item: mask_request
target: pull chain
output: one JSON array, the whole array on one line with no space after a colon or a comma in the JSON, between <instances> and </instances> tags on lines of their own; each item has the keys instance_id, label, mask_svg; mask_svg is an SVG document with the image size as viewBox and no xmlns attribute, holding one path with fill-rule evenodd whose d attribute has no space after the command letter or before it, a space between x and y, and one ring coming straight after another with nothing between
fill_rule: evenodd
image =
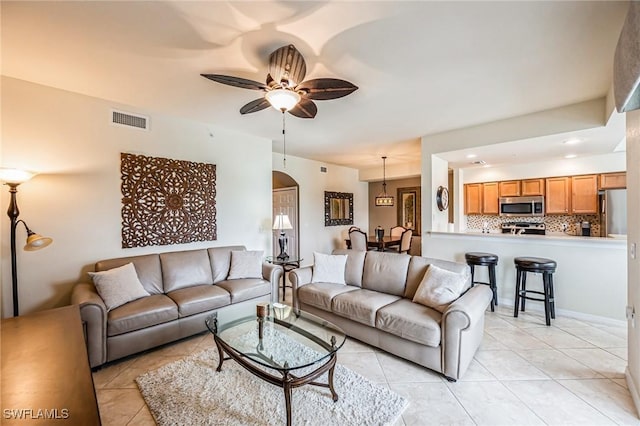
<instances>
[{"instance_id":1,"label":"pull chain","mask_svg":"<svg viewBox=\"0 0 640 426\"><path fill-rule=\"evenodd\" d=\"M285 109L282 109L282 120L283 148L283 168L286 168L286 142L285 121Z\"/></svg>"}]
</instances>

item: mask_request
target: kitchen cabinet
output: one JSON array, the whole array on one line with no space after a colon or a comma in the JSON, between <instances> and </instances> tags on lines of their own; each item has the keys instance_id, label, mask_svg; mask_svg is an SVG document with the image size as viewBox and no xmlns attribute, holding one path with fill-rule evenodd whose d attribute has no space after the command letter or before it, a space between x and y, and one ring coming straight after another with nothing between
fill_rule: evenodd
<instances>
[{"instance_id":1,"label":"kitchen cabinet","mask_svg":"<svg viewBox=\"0 0 640 426\"><path fill-rule=\"evenodd\" d=\"M499 197L512 197L521 195L520 186L520 181L516 180L517 181L505 181L499 182Z\"/></svg>"},{"instance_id":2,"label":"kitchen cabinet","mask_svg":"<svg viewBox=\"0 0 640 426\"><path fill-rule=\"evenodd\" d=\"M541 196L545 195L545 179L529 179L521 181L521 196Z\"/></svg>"},{"instance_id":3,"label":"kitchen cabinet","mask_svg":"<svg viewBox=\"0 0 640 426\"><path fill-rule=\"evenodd\" d=\"M612 173L600 174L599 179L599 189L626 189L626 172L618 172Z\"/></svg>"},{"instance_id":4,"label":"kitchen cabinet","mask_svg":"<svg viewBox=\"0 0 640 426\"><path fill-rule=\"evenodd\" d=\"M496 182L483 183L482 211L483 214L493 214L497 215L499 212L499 184Z\"/></svg>"},{"instance_id":5,"label":"kitchen cabinet","mask_svg":"<svg viewBox=\"0 0 640 426\"><path fill-rule=\"evenodd\" d=\"M568 214L571 207L571 177L555 177L553 178L547 178L545 186L546 195L545 204L545 210L546 214Z\"/></svg>"},{"instance_id":6,"label":"kitchen cabinet","mask_svg":"<svg viewBox=\"0 0 640 426\"><path fill-rule=\"evenodd\" d=\"M571 209L570 208L572 214L598 214L598 175L584 175L582 176L573 176L571 179L571 188L572 192Z\"/></svg>"},{"instance_id":7,"label":"kitchen cabinet","mask_svg":"<svg viewBox=\"0 0 640 426\"><path fill-rule=\"evenodd\" d=\"M473 214L482 214L482 206L483 184L479 183L474 184L468 184L464 185L464 190L465 202L464 211L466 215Z\"/></svg>"}]
</instances>

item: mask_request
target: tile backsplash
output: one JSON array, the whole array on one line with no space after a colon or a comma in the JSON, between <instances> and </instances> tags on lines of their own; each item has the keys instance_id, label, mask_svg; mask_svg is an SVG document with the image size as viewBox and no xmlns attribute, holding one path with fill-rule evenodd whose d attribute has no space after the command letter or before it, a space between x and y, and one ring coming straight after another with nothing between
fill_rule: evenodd
<instances>
[{"instance_id":1,"label":"tile backsplash","mask_svg":"<svg viewBox=\"0 0 640 426\"><path fill-rule=\"evenodd\" d=\"M583 221L587 221L591 223L591 236L600 236L600 227L598 215L551 215L543 217L502 217L494 215L467 215L467 229L482 229L486 221L489 230L500 230L502 223L511 222L522 222L545 223L547 233L554 232L563 232L562 223L567 224L567 233L573 235L581 235L581 230L578 223Z\"/></svg>"}]
</instances>

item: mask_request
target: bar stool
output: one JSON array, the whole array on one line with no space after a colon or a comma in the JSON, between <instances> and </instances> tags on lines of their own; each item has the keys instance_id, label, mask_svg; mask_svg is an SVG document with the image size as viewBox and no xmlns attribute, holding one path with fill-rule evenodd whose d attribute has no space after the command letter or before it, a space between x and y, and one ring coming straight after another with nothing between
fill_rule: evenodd
<instances>
[{"instance_id":1,"label":"bar stool","mask_svg":"<svg viewBox=\"0 0 640 426\"><path fill-rule=\"evenodd\" d=\"M471 267L471 285L480 284L489 285L493 295L491 302L491 311L494 312L494 306L498 306L496 279L495 268L498 262L498 256L492 253L476 252L464 253L467 264ZM489 282L481 282L474 279L475 266L488 266Z\"/></svg>"},{"instance_id":2,"label":"bar stool","mask_svg":"<svg viewBox=\"0 0 640 426\"><path fill-rule=\"evenodd\" d=\"M545 317L547 326L551 325L551 318L555 319L555 307L553 281L553 275L557 266L556 262L550 259L534 257L516 257L514 261L516 268L516 287L514 309L514 317L518 317L518 305L520 305L520 310L525 312L525 300L543 301L545 305ZM543 291L526 290L526 272L541 273L543 280ZM538 298L527 296L527 293L541 294L544 298Z\"/></svg>"}]
</instances>

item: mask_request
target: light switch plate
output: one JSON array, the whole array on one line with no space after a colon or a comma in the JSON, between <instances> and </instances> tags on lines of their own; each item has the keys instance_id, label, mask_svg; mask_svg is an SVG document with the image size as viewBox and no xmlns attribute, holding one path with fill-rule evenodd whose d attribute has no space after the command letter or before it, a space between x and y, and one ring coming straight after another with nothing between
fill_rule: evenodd
<instances>
[{"instance_id":1,"label":"light switch plate","mask_svg":"<svg viewBox=\"0 0 640 426\"><path fill-rule=\"evenodd\" d=\"M636 259L636 243L631 243L630 246L630 255L631 259Z\"/></svg>"}]
</instances>

